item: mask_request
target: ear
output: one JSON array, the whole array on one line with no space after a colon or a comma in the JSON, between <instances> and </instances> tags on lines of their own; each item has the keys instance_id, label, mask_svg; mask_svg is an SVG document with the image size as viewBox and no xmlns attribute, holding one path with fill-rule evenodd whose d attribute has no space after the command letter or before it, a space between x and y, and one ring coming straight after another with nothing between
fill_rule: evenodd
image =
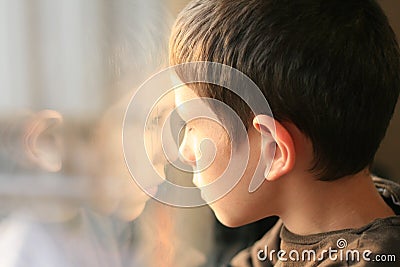
<instances>
[{"instance_id":1,"label":"ear","mask_svg":"<svg viewBox=\"0 0 400 267\"><path fill-rule=\"evenodd\" d=\"M31 120L29 121L25 130L24 139L25 150L29 159L37 166L46 171L55 172L60 171L62 164L62 147L61 136L54 132L55 127L61 124L62 120L62 115L53 110L44 110L35 114Z\"/></svg>"},{"instance_id":2,"label":"ear","mask_svg":"<svg viewBox=\"0 0 400 267\"><path fill-rule=\"evenodd\" d=\"M287 129L280 123L271 117L266 115L257 115L253 121L254 128L261 134L262 138L261 152L265 159L266 163L264 176L267 180L272 181L276 180L289 172L293 169L295 162L295 151L293 139ZM274 156L270 152L275 150ZM272 163L270 163L271 157L273 157Z\"/></svg>"}]
</instances>

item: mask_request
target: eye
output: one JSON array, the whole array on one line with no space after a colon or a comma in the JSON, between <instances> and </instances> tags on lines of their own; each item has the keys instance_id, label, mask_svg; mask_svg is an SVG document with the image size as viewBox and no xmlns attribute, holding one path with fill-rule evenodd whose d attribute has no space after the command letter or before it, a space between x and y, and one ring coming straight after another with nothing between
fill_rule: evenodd
<instances>
[{"instance_id":1,"label":"eye","mask_svg":"<svg viewBox=\"0 0 400 267\"><path fill-rule=\"evenodd\" d=\"M151 120L150 124L153 125L158 125L161 119L162 119L161 115L159 115L155 117Z\"/></svg>"}]
</instances>

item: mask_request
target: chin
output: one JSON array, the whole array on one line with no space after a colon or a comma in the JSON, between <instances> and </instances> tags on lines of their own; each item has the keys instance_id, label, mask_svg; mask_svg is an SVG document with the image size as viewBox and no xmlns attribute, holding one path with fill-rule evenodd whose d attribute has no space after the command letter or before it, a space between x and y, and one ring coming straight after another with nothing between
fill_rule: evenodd
<instances>
[{"instance_id":1,"label":"chin","mask_svg":"<svg viewBox=\"0 0 400 267\"><path fill-rule=\"evenodd\" d=\"M139 217L143 211L145 207L146 203L142 203L144 204L133 206L132 208L128 208L122 209L117 211L116 214L118 218L124 221L132 221Z\"/></svg>"},{"instance_id":2,"label":"chin","mask_svg":"<svg viewBox=\"0 0 400 267\"><path fill-rule=\"evenodd\" d=\"M240 218L240 214L238 217L238 214L233 214L232 210L229 212L224 212L219 210L219 209L212 206L211 207L215 215L219 222L223 224L225 226L232 228L240 227L249 223L251 223L243 219L245 218Z\"/></svg>"},{"instance_id":3,"label":"chin","mask_svg":"<svg viewBox=\"0 0 400 267\"><path fill-rule=\"evenodd\" d=\"M248 212L250 211L246 208L245 210L241 210L233 207L226 209L220 206L216 203L210 205L210 206L219 222L228 227L233 228L239 227L255 222L259 220L273 215Z\"/></svg>"},{"instance_id":4,"label":"chin","mask_svg":"<svg viewBox=\"0 0 400 267\"><path fill-rule=\"evenodd\" d=\"M227 216L221 216L216 214L216 216L219 222L220 222L225 226L232 228L235 228L240 227L247 224L246 222L236 220Z\"/></svg>"}]
</instances>

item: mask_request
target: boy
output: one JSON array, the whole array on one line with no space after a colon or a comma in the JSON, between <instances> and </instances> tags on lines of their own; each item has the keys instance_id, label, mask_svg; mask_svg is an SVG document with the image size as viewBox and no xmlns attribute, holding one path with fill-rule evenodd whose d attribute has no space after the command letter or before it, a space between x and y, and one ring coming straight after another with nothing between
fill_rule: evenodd
<instances>
[{"instance_id":1,"label":"boy","mask_svg":"<svg viewBox=\"0 0 400 267\"><path fill-rule=\"evenodd\" d=\"M396 184L382 179L372 178L369 169L392 116L399 95L400 77L399 49L393 32L382 10L375 1L291 0L195 0L183 10L176 21L170 42L170 60L173 65L187 62L204 61L218 62L235 68L247 75L256 83L268 101L275 118L264 114L253 114L240 98L220 87L198 83L187 85L175 90L177 107L188 101L206 97L224 102L238 114L246 128L250 147L249 163L238 184L222 198L210 204L219 220L227 226L239 226L276 214L281 220L254 247L242 252L232 260L231 266L346 266L372 266L384 261L387 266L400 260L398 245L400 241L400 220L399 211L400 187ZM211 120L196 119L187 122L180 152L183 159L195 167L202 155L201 140L207 139L213 141L216 152L213 162L206 168L194 175L194 183L200 188L216 180L226 168L230 153L242 153L229 147L234 142L245 142L240 138L231 140L222 126ZM255 192L250 193L248 187L254 175L261 175L256 169L258 159L262 160L275 149L271 165L264 161L264 181ZM229 118L205 102L230 128Z\"/></svg>"}]
</instances>

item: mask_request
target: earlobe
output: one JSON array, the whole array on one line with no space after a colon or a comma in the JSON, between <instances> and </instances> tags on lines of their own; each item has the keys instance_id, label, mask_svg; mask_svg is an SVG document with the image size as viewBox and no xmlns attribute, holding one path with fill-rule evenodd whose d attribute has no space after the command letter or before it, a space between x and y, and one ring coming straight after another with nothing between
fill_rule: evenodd
<instances>
[{"instance_id":1,"label":"earlobe","mask_svg":"<svg viewBox=\"0 0 400 267\"><path fill-rule=\"evenodd\" d=\"M295 151L293 139L287 129L282 124L271 117L266 115L257 115L253 121L253 125L256 130L260 132L262 139L261 152L265 159L266 164L265 168L264 177L269 181L274 181L288 173L293 169L295 161ZM274 155L270 152L274 150ZM273 160L270 158L273 157Z\"/></svg>"},{"instance_id":2,"label":"earlobe","mask_svg":"<svg viewBox=\"0 0 400 267\"><path fill-rule=\"evenodd\" d=\"M40 168L46 171L55 172L59 171L62 165L61 146L60 136L51 133L51 130L62 122L62 115L53 110L44 110L35 114L33 118L28 122L24 136L24 143L26 154L31 161Z\"/></svg>"}]
</instances>

